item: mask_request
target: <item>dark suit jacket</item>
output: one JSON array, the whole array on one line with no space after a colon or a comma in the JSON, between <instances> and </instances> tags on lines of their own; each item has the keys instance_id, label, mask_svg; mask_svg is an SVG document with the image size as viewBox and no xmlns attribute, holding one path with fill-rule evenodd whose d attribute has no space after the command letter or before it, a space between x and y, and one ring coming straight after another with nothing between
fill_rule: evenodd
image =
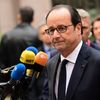
<instances>
[{"instance_id":1,"label":"dark suit jacket","mask_svg":"<svg viewBox=\"0 0 100 100\"><path fill-rule=\"evenodd\" d=\"M90 47L89 47L84 44L83 43L81 50L79 54L75 65L71 76L69 84L67 93L66 98L66 100L100 100L100 52ZM56 100L55 93L55 83L57 70L57 66L60 61L59 56L59 54L57 55L48 62L47 66L48 78L48 83L46 84L49 84L49 100ZM44 90L45 92L45 89Z\"/></svg>"},{"instance_id":2,"label":"dark suit jacket","mask_svg":"<svg viewBox=\"0 0 100 100\"><path fill-rule=\"evenodd\" d=\"M98 50L100 50L100 46L95 42L97 41L92 41L94 42L91 42L90 46Z\"/></svg>"}]
</instances>

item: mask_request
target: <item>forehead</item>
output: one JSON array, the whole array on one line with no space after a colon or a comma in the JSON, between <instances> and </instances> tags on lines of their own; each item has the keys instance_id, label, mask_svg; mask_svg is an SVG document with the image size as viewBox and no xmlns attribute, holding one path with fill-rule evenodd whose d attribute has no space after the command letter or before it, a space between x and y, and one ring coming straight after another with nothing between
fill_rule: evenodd
<instances>
[{"instance_id":1,"label":"forehead","mask_svg":"<svg viewBox=\"0 0 100 100\"><path fill-rule=\"evenodd\" d=\"M59 8L61 9L56 9L50 12L50 13L47 19L47 24L49 25L62 24L66 24L66 25L70 23L71 23L71 15L68 9L66 8L67 9L63 8Z\"/></svg>"},{"instance_id":2,"label":"forehead","mask_svg":"<svg viewBox=\"0 0 100 100\"><path fill-rule=\"evenodd\" d=\"M95 21L93 25L94 26L100 26L100 20L96 21Z\"/></svg>"},{"instance_id":3,"label":"forehead","mask_svg":"<svg viewBox=\"0 0 100 100\"><path fill-rule=\"evenodd\" d=\"M42 29L47 29L48 28L47 25L43 25L39 28Z\"/></svg>"},{"instance_id":4,"label":"forehead","mask_svg":"<svg viewBox=\"0 0 100 100\"><path fill-rule=\"evenodd\" d=\"M90 25L91 24L90 19L89 17L84 17L86 18L81 18L82 24L85 25Z\"/></svg>"}]
</instances>

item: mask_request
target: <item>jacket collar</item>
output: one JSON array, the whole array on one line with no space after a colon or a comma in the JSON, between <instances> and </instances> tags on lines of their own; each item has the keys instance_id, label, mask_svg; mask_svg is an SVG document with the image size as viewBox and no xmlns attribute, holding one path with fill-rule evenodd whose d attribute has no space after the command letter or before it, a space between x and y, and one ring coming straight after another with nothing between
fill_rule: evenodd
<instances>
[{"instance_id":1,"label":"jacket collar","mask_svg":"<svg viewBox=\"0 0 100 100\"><path fill-rule=\"evenodd\" d=\"M75 92L76 88L77 88L82 76L88 62L89 55L90 55L88 51L89 51L89 47L88 49L87 45L83 44L79 54L75 65L71 76L68 88L66 98L68 99L66 100L71 100L72 97Z\"/></svg>"}]
</instances>

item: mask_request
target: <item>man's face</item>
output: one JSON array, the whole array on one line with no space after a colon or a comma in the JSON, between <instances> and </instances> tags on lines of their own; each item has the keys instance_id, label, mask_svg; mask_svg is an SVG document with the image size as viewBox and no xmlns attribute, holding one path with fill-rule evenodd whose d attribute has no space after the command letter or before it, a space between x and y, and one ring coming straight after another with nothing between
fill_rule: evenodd
<instances>
[{"instance_id":1,"label":"man's face","mask_svg":"<svg viewBox=\"0 0 100 100\"><path fill-rule=\"evenodd\" d=\"M42 25L44 26L40 27L39 32L39 36L43 43L49 45L51 45L51 40L49 35L47 33L46 35L45 29L46 31L47 27L46 25Z\"/></svg>"},{"instance_id":2,"label":"man's face","mask_svg":"<svg viewBox=\"0 0 100 100\"><path fill-rule=\"evenodd\" d=\"M81 18L83 31L82 37L84 42L85 40L85 43L88 39L90 32L91 26L90 22L90 18L88 17L84 18Z\"/></svg>"},{"instance_id":3,"label":"man's face","mask_svg":"<svg viewBox=\"0 0 100 100\"><path fill-rule=\"evenodd\" d=\"M93 32L96 39L98 39L99 38L100 40L100 21L95 21L93 25Z\"/></svg>"},{"instance_id":4,"label":"man's face","mask_svg":"<svg viewBox=\"0 0 100 100\"><path fill-rule=\"evenodd\" d=\"M71 17L70 13L67 9L63 8L62 8L58 10L53 10L49 15L47 19L47 24L49 29L51 33L50 35L52 43L56 49L57 49L62 52L66 50L68 51L69 49L69 51L74 48L77 43L80 39L81 33L81 28L80 24L76 25L76 26L75 28L71 21ZM66 30L67 31L63 31L64 29L66 27L68 28L64 30ZM62 31L64 32L59 32L60 30L61 31Z\"/></svg>"}]
</instances>

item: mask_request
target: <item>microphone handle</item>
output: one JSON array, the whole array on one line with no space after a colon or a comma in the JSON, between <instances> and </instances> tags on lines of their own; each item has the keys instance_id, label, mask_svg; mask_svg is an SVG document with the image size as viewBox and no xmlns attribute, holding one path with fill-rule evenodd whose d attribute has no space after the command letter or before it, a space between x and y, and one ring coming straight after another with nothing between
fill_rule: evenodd
<instances>
[{"instance_id":1,"label":"microphone handle","mask_svg":"<svg viewBox=\"0 0 100 100\"><path fill-rule=\"evenodd\" d=\"M27 69L26 72L26 76L29 77L35 76L37 80L38 76L39 78L40 72L38 71L36 71L32 69Z\"/></svg>"},{"instance_id":2,"label":"microphone handle","mask_svg":"<svg viewBox=\"0 0 100 100\"><path fill-rule=\"evenodd\" d=\"M1 95L0 100L5 100L5 99L7 95L12 93L12 92L15 88L15 87L19 82L20 84L20 81L16 81L13 79L9 79L11 80L5 83L1 83L0 86L1 84L1 88L3 88L3 91L0 95Z\"/></svg>"},{"instance_id":3,"label":"microphone handle","mask_svg":"<svg viewBox=\"0 0 100 100\"><path fill-rule=\"evenodd\" d=\"M2 93L0 94L1 96L0 95L0 100L5 100L5 99L9 93L10 94L12 91L12 86L9 84L7 84L4 88Z\"/></svg>"},{"instance_id":4,"label":"microphone handle","mask_svg":"<svg viewBox=\"0 0 100 100\"><path fill-rule=\"evenodd\" d=\"M35 71L33 72L33 76L37 77L35 78L37 79L39 77L40 73L41 72Z\"/></svg>"},{"instance_id":5,"label":"microphone handle","mask_svg":"<svg viewBox=\"0 0 100 100\"><path fill-rule=\"evenodd\" d=\"M1 84L0 82L0 87L6 86L8 83L9 82L2 82Z\"/></svg>"},{"instance_id":6,"label":"microphone handle","mask_svg":"<svg viewBox=\"0 0 100 100\"><path fill-rule=\"evenodd\" d=\"M1 73L7 73L12 69L16 66L15 65L10 67L9 67L1 70Z\"/></svg>"}]
</instances>

